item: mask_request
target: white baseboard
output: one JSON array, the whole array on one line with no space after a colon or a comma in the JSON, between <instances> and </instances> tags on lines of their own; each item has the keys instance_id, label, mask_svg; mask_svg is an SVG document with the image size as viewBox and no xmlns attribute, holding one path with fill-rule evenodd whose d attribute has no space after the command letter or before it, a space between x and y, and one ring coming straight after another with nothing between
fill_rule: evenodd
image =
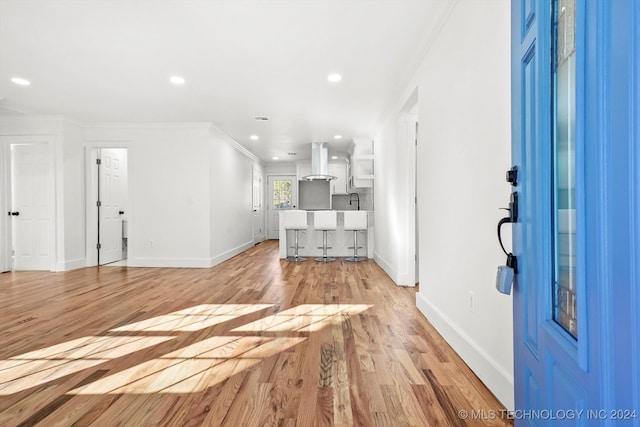
<instances>
[{"instance_id":1,"label":"white baseboard","mask_svg":"<svg viewBox=\"0 0 640 427\"><path fill-rule=\"evenodd\" d=\"M419 292L416 296L416 306L425 316L440 334L500 401L507 410L514 410L514 381L512 373L507 372L494 360L470 337L464 332L447 316L429 301Z\"/></svg>"},{"instance_id":2,"label":"white baseboard","mask_svg":"<svg viewBox=\"0 0 640 427\"><path fill-rule=\"evenodd\" d=\"M254 240L243 244L216 256L210 259L209 267L212 267L233 257L245 251L254 246Z\"/></svg>"},{"instance_id":3,"label":"white baseboard","mask_svg":"<svg viewBox=\"0 0 640 427\"><path fill-rule=\"evenodd\" d=\"M67 271L86 267L86 259L84 258L77 258L79 259L70 260L62 262L57 263L56 266L56 270L54 271Z\"/></svg>"},{"instance_id":4,"label":"white baseboard","mask_svg":"<svg viewBox=\"0 0 640 427\"><path fill-rule=\"evenodd\" d=\"M393 268L390 263L376 252L375 251L373 257L375 261L387 274L393 280L396 285L403 286L414 287L416 283L411 283L411 279L407 273L402 273Z\"/></svg>"},{"instance_id":5,"label":"white baseboard","mask_svg":"<svg viewBox=\"0 0 640 427\"><path fill-rule=\"evenodd\" d=\"M196 258L192 259L186 258L182 259L178 258L141 258L138 257L134 258L129 258L127 261L127 267L145 267L188 268L207 268L211 267L210 260L205 258Z\"/></svg>"}]
</instances>

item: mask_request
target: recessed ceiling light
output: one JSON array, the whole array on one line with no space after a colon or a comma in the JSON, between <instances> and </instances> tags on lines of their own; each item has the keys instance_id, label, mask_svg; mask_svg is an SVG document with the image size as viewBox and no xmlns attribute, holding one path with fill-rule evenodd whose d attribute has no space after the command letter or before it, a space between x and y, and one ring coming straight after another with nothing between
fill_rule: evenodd
<instances>
[{"instance_id":1,"label":"recessed ceiling light","mask_svg":"<svg viewBox=\"0 0 640 427\"><path fill-rule=\"evenodd\" d=\"M339 82L342 78L343 77L339 74L335 73L328 75L327 79L331 82Z\"/></svg>"},{"instance_id":2,"label":"recessed ceiling light","mask_svg":"<svg viewBox=\"0 0 640 427\"><path fill-rule=\"evenodd\" d=\"M330 158L334 160L338 159L338 156L333 156Z\"/></svg>"},{"instance_id":3,"label":"recessed ceiling light","mask_svg":"<svg viewBox=\"0 0 640 427\"><path fill-rule=\"evenodd\" d=\"M254 141L259 139L260 138L256 135L251 135L250 138L251 140L255 140Z\"/></svg>"},{"instance_id":4,"label":"recessed ceiling light","mask_svg":"<svg viewBox=\"0 0 640 427\"><path fill-rule=\"evenodd\" d=\"M182 85L185 83L185 79L183 77L179 76L174 76L170 77L170 82L174 84L175 85Z\"/></svg>"},{"instance_id":5,"label":"recessed ceiling light","mask_svg":"<svg viewBox=\"0 0 640 427\"><path fill-rule=\"evenodd\" d=\"M272 157L273 160L277 160L280 158L273 156L275 157Z\"/></svg>"},{"instance_id":6,"label":"recessed ceiling light","mask_svg":"<svg viewBox=\"0 0 640 427\"><path fill-rule=\"evenodd\" d=\"M334 139L338 140L342 138L342 135L336 135L335 134Z\"/></svg>"},{"instance_id":7,"label":"recessed ceiling light","mask_svg":"<svg viewBox=\"0 0 640 427\"><path fill-rule=\"evenodd\" d=\"M26 79L18 77L14 77L10 80L15 84L23 86L28 86L30 85L30 81Z\"/></svg>"}]
</instances>

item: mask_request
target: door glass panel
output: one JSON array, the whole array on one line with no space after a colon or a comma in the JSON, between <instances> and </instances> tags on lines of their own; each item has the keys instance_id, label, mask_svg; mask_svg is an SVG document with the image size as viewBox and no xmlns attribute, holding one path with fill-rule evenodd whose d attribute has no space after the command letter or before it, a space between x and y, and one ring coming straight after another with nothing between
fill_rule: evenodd
<instances>
[{"instance_id":1,"label":"door glass panel","mask_svg":"<svg viewBox=\"0 0 640 427\"><path fill-rule=\"evenodd\" d=\"M575 338L577 338L576 283L575 166L575 80L576 76L575 27L575 0L554 0L554 18L552 84L554 109L553 124L553 135L554 177L553 182L554 242L553 319Z\"/></svg>"},{"instance_id":2,"label":"door glass panel","mask_svg":"<svg viewBox=\"0 0 640 427\"><path fill-rule=\"evenodd\" d=\"M277 180L273 182L273 209L291 209L292 205L292 180Z\"/></svg>"}]
</instances>

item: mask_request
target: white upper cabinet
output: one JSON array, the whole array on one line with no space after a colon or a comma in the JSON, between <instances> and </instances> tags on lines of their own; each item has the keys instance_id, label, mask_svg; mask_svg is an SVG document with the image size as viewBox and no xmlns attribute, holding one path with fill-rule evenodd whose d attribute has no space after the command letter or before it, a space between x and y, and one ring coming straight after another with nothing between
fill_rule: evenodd
<instances>
[{"instance_id":1,"label":"white upper cabinet","mask_svg":"<svg viewBox=\"0 0 640 427\"><path fill-rule=\"evenodd\" d=\"M373 143L372 139L362 138L354 138L354 142L349 151L350 157L349 170L350 168L348 190L354 190L360 188L369 188L373 187L374 177L374 166Z\"/></svg>"},{"instance_id":2,"label":"white upper cabinet","mask_svg":"<svg viewBox=\"0 0 640 427\"><path fill-rule=\"evenodd\" d=\"M332 175L336 177L336 179L330 181L331 194L347 194L347 165L345 161L338 161L334 162L329 162L328 169L329 175Z\"/></svg>"}]
</instances>

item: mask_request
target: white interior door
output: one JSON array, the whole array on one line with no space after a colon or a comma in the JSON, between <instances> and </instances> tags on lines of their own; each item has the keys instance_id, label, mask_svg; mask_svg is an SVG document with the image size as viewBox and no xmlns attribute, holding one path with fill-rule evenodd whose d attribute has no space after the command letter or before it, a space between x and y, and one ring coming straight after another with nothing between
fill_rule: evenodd
<instances>
[{"instance_id":1,"label":"white interior door","mask_svg":"<svg viewBox=\"0 0 640 427\"><path fill-rule=\"evenodd\" d=\"M263 182L263 173L261 168L254 166L253 169L253 218L254 216L253 228L254 244L264 239L264 234L263 195L264 191Z\"/></svg>"},{"instance_id":2,"label":"white interior door","mask_svg":"<svg viewBox=\"0 0 640 427\"><path fill-rule=\"evenodd\" d=\"M297 203L297 184L295 175L284 175L280 176L268 176L268 204L267 208L268 216L268 239L279 239L279 213L284 210L296 209Z\"/></svg>"},{"instance_id":3,"label":"white interior door","mask_svg":"<svg viewBox=\"0 0 640 427\"><path fill-rule=\"evenodd\" d=\"M99 252L99 265L120 261L123 257L122 246L122 217L124 213L124 179L127 173L123 168L126 163L126 149L101 149L99 153L100 158L99 173Z\"/></svg>"},{"instance_id":4,"label":"white interior door","mask_svg":"<svg viewBox=\"0 0 640 427\"><path fill-rule=\"evenodd\" d=\"M52 242L51 237L51 199L50 189L51 175L49 157L49 144L45 142L35 142L31 143L10 144L11 168L11 203L10 211L12 235L13 270L52 270L51 251Z\"/></svg>"},{"instance_id":5,"label":"white interior door","mask_svg":"<svg viewBox=\"0 0 640 427\"><path fill-rule=\"evenodd\" d=\"M0 273L11 270L11 220L12 218L10 214L11 206L10 193L10 158L9 145L0 140ZM6 211L10 215L5 215Z\"/></svg>"}]
</instances>

